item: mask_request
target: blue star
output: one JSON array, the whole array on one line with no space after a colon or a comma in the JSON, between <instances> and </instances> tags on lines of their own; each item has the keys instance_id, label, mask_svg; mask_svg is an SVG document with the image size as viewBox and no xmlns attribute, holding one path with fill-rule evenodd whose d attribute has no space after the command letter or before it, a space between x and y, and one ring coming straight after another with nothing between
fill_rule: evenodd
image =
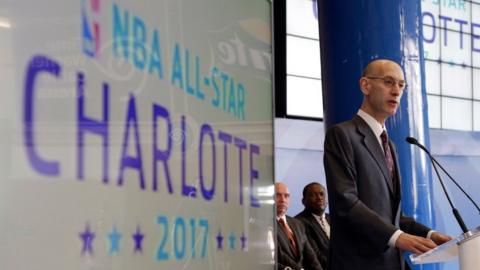
<instances>
[{"instance_id":1,"label":"blue star","mask_svg":"<svg viewBox=\"0 0 480 270\"><path fill-rule=\"evenodd\" d=\"M92 243L95 237L95 233L91 232L90 229L89 225L87 222L85 231L80 233L79 235L83 242L83 246L81 254L82 256L86 254L87 252L93 255L93 250Z\"/></svg>"},{"instance_id":2,"label":"blue star","mask_svg":"<svg viewBox=\"0 0 480 270\"><path fill-rule=\"evenodd\" d=\"M223 238L224 238L221 233L221 231L219 231L216 237L217 245L217 250L223 250Z\"/></svg>"},{"instance_id":3,"label":"blue star","mask_svg":"<svg viewBox=\"0 0 480 270\"><path fill-rule=\"evenodd\" d=\"M110 252L109 250L110 255L117 254L118 254L120 250L120 246L119 243L122 237L122 235L118 232L116 228L114 227L112 231L110 232L108 236L110 243Z\"/></svg>"},{"instance_id":4,"label":"blue star","mask_svg":"<svg viewBox=\"0 0 480 270\"><path fill-rule=\"evenodd\" d=\"M229 246L231 250L234 250L235 248L236 237L235 236L233 232L232 231L228 238L229 240Z\"/></svg>"},{"instance_id":5,"label":"blue star","mask_svg":"<svg viewBox=\"0 0 480 270\"><path fill-rule=\"evenodd\" d=\"M245 250L243 251L247 250L247 238L244 233L245 232L242 232L242 236L240 238L241 242L241 246L242 250Z\"/></svg>"},{"instance_id":6,"label":"blue star","mask_svg":"<svg viewBox=\"0 0 480 270\"><path fill-rule=\"evenodd\" d=\"M135 253L140 252L141 254L142 250L142 242L144 238L144 234L141 233L140 228L141 227L137 226L137 230L135 234L132 235L132 236L134 239L135 243L135 247L134 251Z\"/></svg>"}]
</instances>

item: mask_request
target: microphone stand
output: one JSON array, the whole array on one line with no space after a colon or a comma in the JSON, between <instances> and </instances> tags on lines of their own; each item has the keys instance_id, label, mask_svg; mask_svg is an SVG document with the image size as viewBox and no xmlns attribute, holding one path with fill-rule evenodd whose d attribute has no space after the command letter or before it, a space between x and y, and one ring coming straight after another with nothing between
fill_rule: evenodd
<instances>
[{"instance_id":1,"label":"microphone stand","mask_svg":"<svg viewBox=\"0 0 480 270\"><path fill-rule=\"evenodd\" d=\"M430 159L433 167L435 171L440 183L443 190L452 209L453 214L462 230L467 235L469 231L466 226L460 214L453 204L447 191L436 165L439 162L434 162L435 159L432 156L429 151L414 138L412 137L407 137L406 141L411 144L417 145L420 148L426 152Z\"/></svg>"}]
</instances>

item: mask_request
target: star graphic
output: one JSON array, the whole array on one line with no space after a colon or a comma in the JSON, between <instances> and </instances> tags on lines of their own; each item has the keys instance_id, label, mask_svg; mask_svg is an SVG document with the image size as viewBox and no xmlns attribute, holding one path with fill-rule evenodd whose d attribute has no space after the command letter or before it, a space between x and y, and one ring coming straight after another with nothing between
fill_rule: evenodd
<instances>
[{"instance_id":1,"label":"star graphic","mask_svg":"<svg viewBox=\"0 0 480 270\"><path fill-rule=\"evenodd\" d=\"M83 242L83 246L81 254L82 256L86 254L84 253L91 253L89 254L93 255L93 250L92 243L95 237L95 233L92 232L91 233L89 224L87 222L86 226L85 231L80 233L79 235L81 239Z\"/></svg>"},{"instance_id":2,"label":"star graphic","mask_svg":"<svg viewBox=\"0 0 480 270\"><path fill-rule=\"evenodd\" d=\"M137 226L137 231L132 236L135 242L135 246L134 253L140 252L141 254L142 250L142 242L144 238L144 234L142 234L139 226Z\"/></svg>"},{"instance_id":3,"label":"star graphic","mask_svg":"<svg viewBox=\"0 0 480 270\"><path fill-rule=\"evenodd\" d=\"M228 238L229 240L229 246L230 250L234 250L235 248L236 237L233 232L231 232Z\"/></svg>"},{"instance_id":4,"label":"star graphic","mask_svg":"<svg viewBox=\"0 0 480 270\"><path fill-rule=\"evenodd\" d=\"M247 249L247 237L246 237L244 232L243 232L241 237L240 238L241 242L241 246L242 250L246 251Z\"/></svg>"},{"instance_id":5,"label":"star graphic","mask_svg":"<svg viewBox=\"0 0 480 270\"><path fill-rule=\"evenodd\" d=\"M110 232L108 236L110 243L110 252L109 250L110 255L117 254L119 253L120 249L120 243L119 243L122 237L122 236L117 230L115 226L111 232Z\"/></svg>"},{"instance_id":6,"label":"star graphic","mask_svg":"<svg viewBox=\"0 0 480 270\"><path fill-rule=\"evenodd\" d=\"M216 237L217 245L217 250L223 250L223 238L224 238L221 232L222 231L219 231Z\"/></svg>"}]
</instances>

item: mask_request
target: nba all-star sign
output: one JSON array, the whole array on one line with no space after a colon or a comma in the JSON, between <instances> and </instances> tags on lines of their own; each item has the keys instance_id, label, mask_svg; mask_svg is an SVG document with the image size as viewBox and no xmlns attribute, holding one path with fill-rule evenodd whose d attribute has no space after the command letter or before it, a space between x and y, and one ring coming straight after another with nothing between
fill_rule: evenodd
<instances>
[{"instance_id":1,"label":"nba all-star sign","mask_svg":"<svg viewBox=\"0 0 480 270\"><path fill-rule=\"evenodd\" d=\"M0 269L9 269L269 269L273 268L272 211L273 156L270 21L270 5L268 1L120 1L81 0L77 1L51 1L47 4L34 1L7 4L9 28L0 29L6 48L2 48L0 67L2 75L2 160L0 202L0 224L2 239L0 246Z\"/></svg>"}]
</instances>

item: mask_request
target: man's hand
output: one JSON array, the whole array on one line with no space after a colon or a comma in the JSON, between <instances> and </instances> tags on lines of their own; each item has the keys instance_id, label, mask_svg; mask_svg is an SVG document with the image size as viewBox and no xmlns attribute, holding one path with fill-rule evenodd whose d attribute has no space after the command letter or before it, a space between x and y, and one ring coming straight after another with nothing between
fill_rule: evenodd
<instances>
[{"instance_id":1,"label":"man's hand","mask_svg":"<svg viewBox=\"0 0 480 270\"><path fill-rule=\"evenodd\" d=\"M430 239L434 241L437 245L440 245L444 243L454 239L454 238L448 235L443 234L438 232L433 232L430 237Z\"/></svg>"},{"instance_id":2,"label":"man's hand","mask_svg":"<svg viewBox=\"0 0 480 270\"><path fill-rule=\"evenodd\" d=\"M405 251L409 251L417 255L419 255L430 250L431 249L436 247L437 246L433 240L422 237L416 236L410 234L404 233L402 233L397 239L395 243L395 246L400 249Z\"/></svg>"}]
</instances>

